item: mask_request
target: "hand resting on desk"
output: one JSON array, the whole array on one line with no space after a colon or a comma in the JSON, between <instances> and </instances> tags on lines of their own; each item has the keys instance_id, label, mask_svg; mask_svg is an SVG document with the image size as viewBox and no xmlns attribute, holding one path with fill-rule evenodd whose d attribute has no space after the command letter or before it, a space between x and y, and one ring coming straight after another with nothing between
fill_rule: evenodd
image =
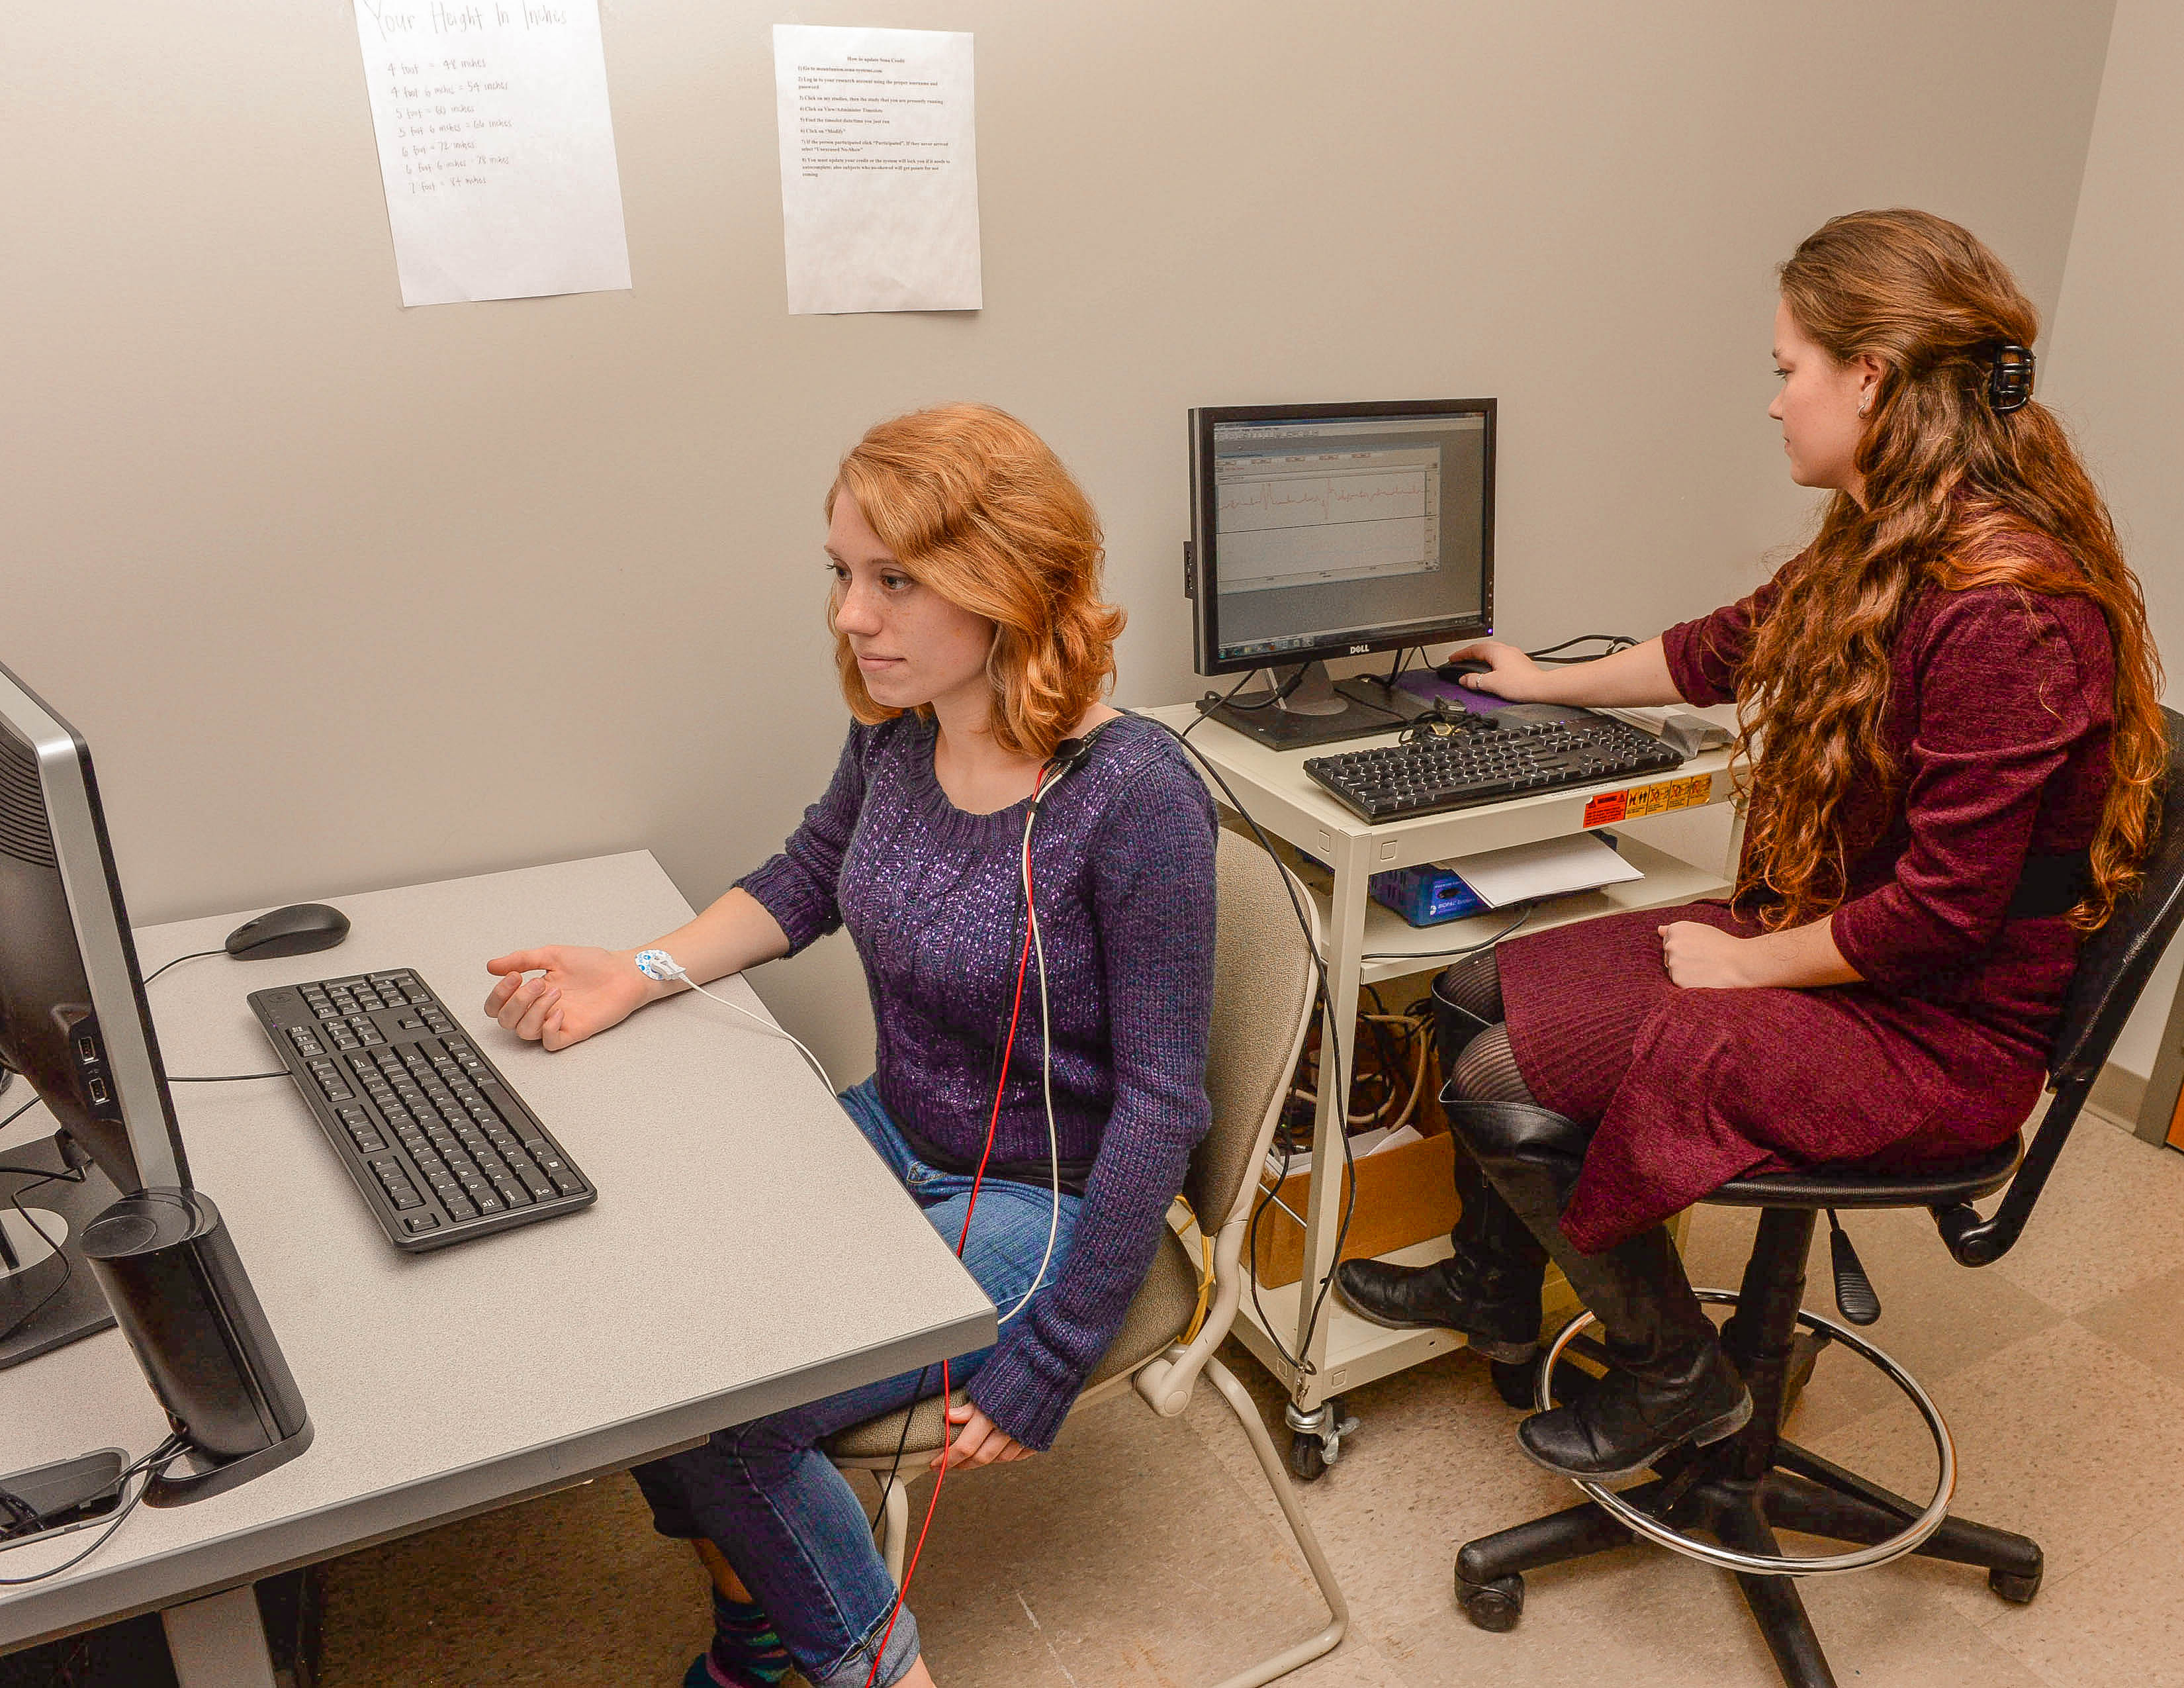
<instances>
[{"instance_id":1,"label":"hand resting on desk","mask_svg":"<svg viewBox=\"0 0 2184 1688\"><path fill-rule=\"evenodd\" d=\"M552 1051L566 1047L620 1023L639 1007L686 989L684 983L654 981L637 968L638 949L610 950L587 946L548 945L499 956L486 963L488 972L501 977L483 1006L502 1027ZM642 947L666 949L687 970L690 979L702 984L788 954L791 945L774 916L745 890L733 887L692 921Z\"/></svg>"},{"instance_id":2,"label":"hand resting on desk","mask_svg":"<svg viewBox=\"0 0 2184 1688\"><path fill-rule=\"evenodd\" d=\"M557 1050L614 1026L662 994L659 986L636 969L633 951L614 951L584 946L549 945L512 953L486 962L488 972L502 977L487 997L483 1008L504 1028L528 1040L540 1041L548 1050Z\"/></svg>"}]
</instances>

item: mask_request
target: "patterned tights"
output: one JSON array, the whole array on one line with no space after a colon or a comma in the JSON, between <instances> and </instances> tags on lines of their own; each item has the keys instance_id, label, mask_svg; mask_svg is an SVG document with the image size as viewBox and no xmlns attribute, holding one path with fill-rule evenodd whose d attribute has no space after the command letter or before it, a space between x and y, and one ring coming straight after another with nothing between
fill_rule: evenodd
<instances>
[{"instance_id":1,"label":"patterned tights","mask_svg":"<svg viewBox=\"0 0 2184 1688\"><path fill-rule=\"evenodd\" d=\"M1450 1075L1460 1095L1472 1100L1535 1103L1513 1056L1508 1039L1495 952L1490 947L1453 966L1444 974L1439 986L1440 994L1455 1004L1482 1028L1457 1060Z\"/></svg>"}]
</instances>

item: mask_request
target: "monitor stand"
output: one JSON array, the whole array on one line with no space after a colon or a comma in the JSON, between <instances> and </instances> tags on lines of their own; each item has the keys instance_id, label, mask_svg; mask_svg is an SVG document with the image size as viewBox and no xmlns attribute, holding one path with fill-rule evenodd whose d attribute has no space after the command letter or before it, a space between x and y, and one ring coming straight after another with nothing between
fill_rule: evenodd
<instances>
[{"instance_id":1,"label":"monitor stand","mask_svg":"<svg viewBox=\"0 0 2184 1688\"><path fill-rule=\"evenodd\" d=\"M1347 695L1335 688L1323 660L1272 666L1273 684L1267 690L1245 693L1203 709L1223 722L1277 749L1301 748L1396 731L1407 723L1401 714Z\"/></svg>"},{"instance_id":2,"label":"monitor stand","mask_svg":"<svg viewBox=\"0 0 2184 1688\"><path fill-rule=\"evenodd\" d=\"M31 1311L0 1312L0 1370L113 1326L114 1318L78 1243L85 1227L118 1199L118 1191L94 1164L84 1167L81 1183L64 1178L44 1183L31 1171L62 1173L67 1170L57 1138L0 1150L8 1170L0 1172L0 1210L8 1223L8 1236L21 1242L23 1230L9 1198L14 1198L50 1234L55 1218L67 1228L60 1254L66 1268L56 1290L31 1276L47 1268L32 1255L42 1252L41 1240L32 1234L29 1247L8 1249L22 1262L12 1269L0 1263L0 1278L24 1273ZM0 1307L8 1307L10 1298L0 1290Z\"/></svg>"}]
</instances>

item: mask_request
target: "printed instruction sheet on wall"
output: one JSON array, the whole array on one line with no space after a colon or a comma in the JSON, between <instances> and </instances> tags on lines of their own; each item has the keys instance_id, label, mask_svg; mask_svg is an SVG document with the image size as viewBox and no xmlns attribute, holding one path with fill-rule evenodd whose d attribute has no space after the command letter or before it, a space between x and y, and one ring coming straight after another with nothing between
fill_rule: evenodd
<instances>
[{"instance_id":1,"label":"printed instruction sheet on wall","mask_svg":"<svg viewBox=\"0 0 2184 1688\"><path fill-rule=\"evenodd\" d=\"M969 33L777 25L774 34L788 306L791 314L978 309L982 295L975 147L972 37Z\"/></svg>"},{"instance_id":2,"label":"printed instruction sheet on wall","mask_svg":"<svg viewBox=\"0 0 2184 1688\"><path fill-rule=\"evenodd\" d=\"M407 306L629 288L631 282L597 0L355 0L355 11L404 303Z\"/></svg>"}]
</instances>

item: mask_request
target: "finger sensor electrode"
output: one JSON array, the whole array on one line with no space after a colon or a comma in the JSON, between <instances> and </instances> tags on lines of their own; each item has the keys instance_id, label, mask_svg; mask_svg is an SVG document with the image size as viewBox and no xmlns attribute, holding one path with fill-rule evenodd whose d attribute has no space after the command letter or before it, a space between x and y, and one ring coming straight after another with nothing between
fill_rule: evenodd
<instances>
[{"instance_id":1,"label":"finger sensor electrode","mask_svg":"<svg viewBox=\"0 0 2184 1688\"><path fill-rule=\"evenodd\" d=\"M794 1044L832 1095L837 1090L819 1060L801 1041L777 1024L710 990L690 978L686 970L667 952L656 947L639 951L634 958L636 967L645 977L659 983L679 983L753 1021L768 1032Z\"/></svg>"}]
</instances>

